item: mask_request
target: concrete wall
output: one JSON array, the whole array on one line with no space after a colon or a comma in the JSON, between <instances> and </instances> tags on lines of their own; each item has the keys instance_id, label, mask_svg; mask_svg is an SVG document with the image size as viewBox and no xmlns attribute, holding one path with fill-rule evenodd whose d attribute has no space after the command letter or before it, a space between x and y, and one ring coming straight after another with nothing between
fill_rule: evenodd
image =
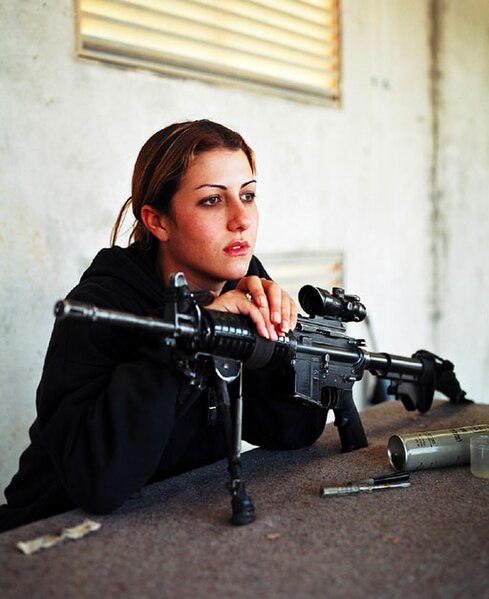
<instances>
[{"instance_id":1,"label":"concrete wall","mask_svg":"<svg viewBox=\"0 0 489 599\"><path fill-rule=\"evenodd\" d=\"M261 232L257 253L313 251L343 251L347 290L360 295L368 307L379 349L408 355L423 346L450 357L471 397L488 403L489 323L479 314L489 290L486 267L488 211L485 191L488 187L489 5L483 0L450 1L398 0L342 1L343 51L343 101L340 109L318 107L193 81L169 78L76 59L75 52L73 3L50 0L3 0L0 6L0 25L2 36L1 68L0 275L0 490L11 478L35 413L34 398L53 321L52 304L73 286L98 249L108 244L110 230L121 204L128 197L132 166L139 148L154 131L176 120L209 117L239 130L257 151ZM351 333L365 337L368 332L359 325Z\"/></svg>"},{"instance_id":2,"label":"concrete wall","mask_svg":"<svg viewBox=\"0 0 489 599\"><path fill-rule=\"evenodd\" d=\"M472 397L489 404L489 320L488 316L489 270L489 2L473 0L461 3L453 0L441 4L440 14L441 26L439 69L440 79L438 104L439 136L437 156L435 226L435 286L433 290L438 299L434 323L434 346L454 361Z\"/></svg>"}]
</instances>

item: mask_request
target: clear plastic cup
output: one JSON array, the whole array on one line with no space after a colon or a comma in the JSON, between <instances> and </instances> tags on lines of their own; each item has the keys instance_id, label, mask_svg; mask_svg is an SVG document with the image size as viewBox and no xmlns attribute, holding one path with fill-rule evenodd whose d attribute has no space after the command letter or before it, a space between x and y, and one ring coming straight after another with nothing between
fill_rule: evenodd
<instances>
[{"instance_id":1,"label":"clear plastic cup","mask_svg":"<svg viewBox=\"0 0 489 599\"><path fill-rule=\"evenodd\" d=\"M478 478L489 479L489 434L479 434L471 437L470 440L470 465L472 474Z\"/></svg>"}]
</instances>

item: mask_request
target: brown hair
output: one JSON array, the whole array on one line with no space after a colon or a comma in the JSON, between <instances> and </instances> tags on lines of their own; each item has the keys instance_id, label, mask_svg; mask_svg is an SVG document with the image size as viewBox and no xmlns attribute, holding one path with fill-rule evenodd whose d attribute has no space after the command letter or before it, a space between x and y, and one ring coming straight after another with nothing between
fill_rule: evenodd
<instances>
[{"instance_id":1,"label":"brown hair","mask_svg":"<svg viewBox=\"0 0 489 599\"><path fill-rule=\"evenodd\" d=\"M171 203L173 196L178 189L181 181L193 159L203 152L216 149L242 150L246 155L253 173L255 173L255 165L254 152L246 143L240 134L210 120L205 119L172 124L156 133L148 139L141 149L135 164L132 180L132 194L122 207L112 230L111 245L115 245L116 240L126 213L131 205L135 220L128 242L136 241L149 248L156 244L156 239L145 226L141 219L141 206L148 204L168 215L171 211Z\"/></svg>"}]
</instances>

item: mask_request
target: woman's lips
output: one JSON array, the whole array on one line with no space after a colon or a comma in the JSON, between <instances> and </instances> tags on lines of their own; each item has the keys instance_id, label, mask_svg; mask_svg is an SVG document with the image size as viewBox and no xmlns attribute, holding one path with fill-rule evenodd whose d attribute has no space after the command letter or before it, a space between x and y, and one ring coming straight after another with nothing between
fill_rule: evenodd
<instances>
[{"instance_id":1,"label":"woman's lips","mask_svg":"<svg viewBox=\"0 0 489 599\"><path fill-rule=\"evenodd\" d=\"M247 254L249 250L249 244L245 241L234 241L224 248L224 250L227 255L234 256L243 256Z\"/></svg>"}]
</instances>

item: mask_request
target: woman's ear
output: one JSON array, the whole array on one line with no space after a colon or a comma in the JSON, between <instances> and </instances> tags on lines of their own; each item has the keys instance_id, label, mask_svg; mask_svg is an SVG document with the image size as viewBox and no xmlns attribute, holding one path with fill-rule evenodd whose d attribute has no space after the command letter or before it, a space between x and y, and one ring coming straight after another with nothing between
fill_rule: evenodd
<instances>
[{"instance_id":1,"label":"woman's ear","mask_svg":"<svg viewBox=\"0 0 489 599\"><path fill-rule=\"evenodd\" d=\"M159 240L164 242L169 240L169 230L168 217L164 215L159 211L153 207L145 203L141 209L141 219L148 230Z\"/></svg>"}]
</instances>

